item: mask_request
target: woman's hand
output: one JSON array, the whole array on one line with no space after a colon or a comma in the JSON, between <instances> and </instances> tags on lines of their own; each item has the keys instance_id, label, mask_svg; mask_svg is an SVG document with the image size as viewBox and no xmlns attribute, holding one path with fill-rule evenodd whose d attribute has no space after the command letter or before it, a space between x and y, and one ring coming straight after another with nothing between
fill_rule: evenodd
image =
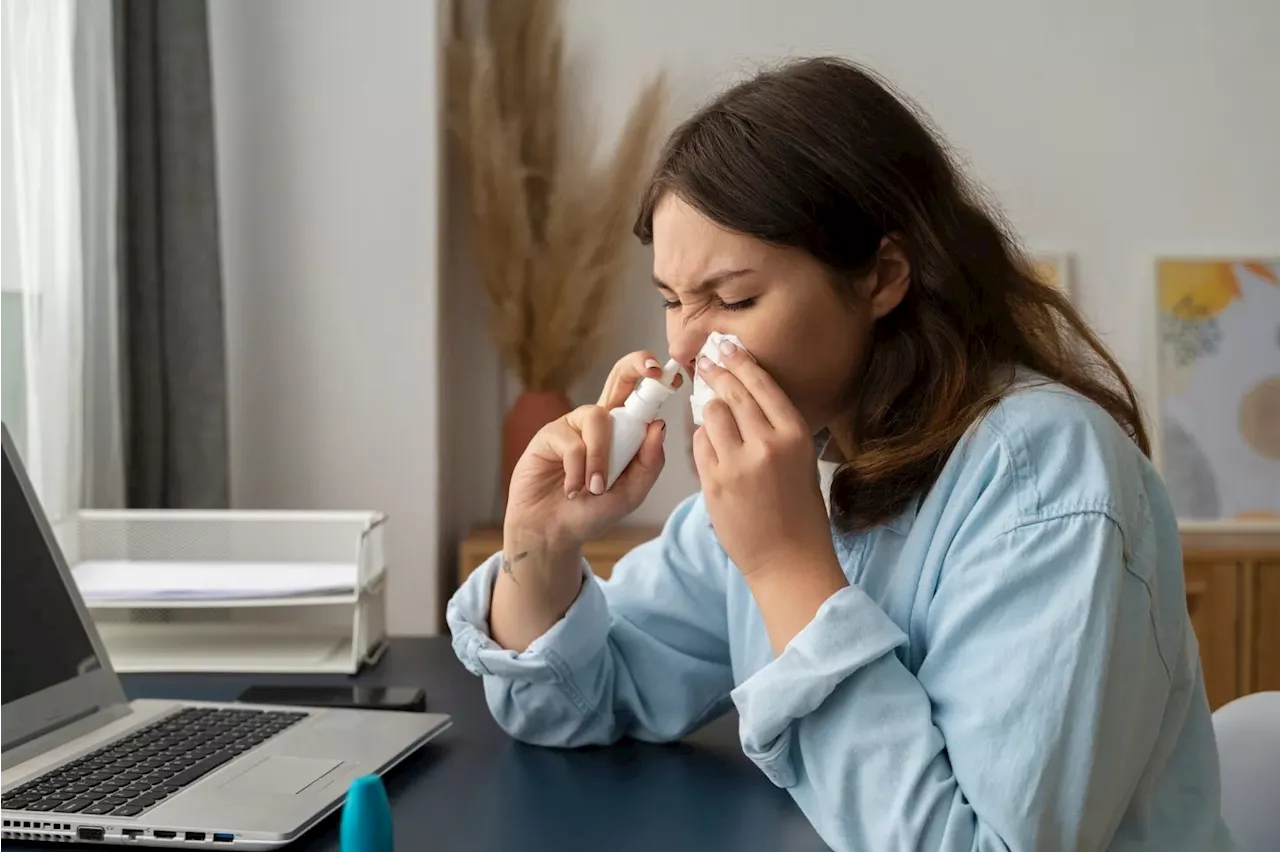
<instances>
[{"instance_id":1,"label":"woman's hand","mask_svg":"<svg viewBox=\"0 0 1280 852\"><path fill-rule=\"evenodd\" d=\"M611 434L610 408L620 406L640 379L662 375L658 361L648 352L635 352L619 361L611 371L598 405L583 406L538 431L513 471L507 502L501 570L493 589L489 619L490 636L502 647L521 652L559 620L576 599L582 585L581 548L586 541L602 533L641 504L662 470L664 423L651 423L639 452L608 492L604 490Z\"/></svg>"},{"instance_id":2,"label":"woman's hand","mask_svg":"<svg viewBox=\"0 0 1280 852\"><path fill-rule=\"evenodd\" d=\"M513 471L504 526L505 537L535 538L557 549L576 548L589 539L599 535L636 508L652 488L664 464L663 439L665 424L658 420L651 424L636 457L608 491L604 491L611 436L609 409L620 406L643 377L661 377L661 365L650 352L634 352L617 362L609 375L598 404L583 406L538 431Z\"/></svg>"},{"instance_id":3,"label":"woman's hand","mask_svg":"<svg viewBox=\"0 0 1280 852\"><path fill-rule=\"evenodd\" d=\"M759 365L730 343L725 347L723 369L704 357L698 364L699 373L717 395L704 409L702 426L694 433L694 456L706 503L718 540L750 585L763 614L774 648L778 652L810 621L823 601L848 584L836 553L818 481L813 438L807 423L777 384Z\"/></svg>"}]
</instances>

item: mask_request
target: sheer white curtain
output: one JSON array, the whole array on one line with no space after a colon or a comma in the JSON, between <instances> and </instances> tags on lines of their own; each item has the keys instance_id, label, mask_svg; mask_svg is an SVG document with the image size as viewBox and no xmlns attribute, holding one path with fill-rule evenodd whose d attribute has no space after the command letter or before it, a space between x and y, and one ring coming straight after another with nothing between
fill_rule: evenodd
<instances>
[{"instance_id":1,"label":"sheer white curtain","mask_svg":"<svg viewBox=\"0 0 1280 852\"><path fill-rule=\"evenodd\" d=\"M87 335L86 298L92 286L93 323L114 323L115 309L102 304L104 298L114 304L114 278L104 283L101 270L112 265L113 225L98 220L114 202L101 192L103 179L113 186L114 176L102 173L102 157L85 157L89 172L82 170L81 129L77 109L77 11L88 8L72 0L4 0L3 7L4 162L6 212L13 220L5 224L5 290L22 294L24 459L47 513L55 523L71 517L83 504L86 493L86 433L99 431L98 412L112 407L87 393L86 340L93 340L95 375L101 366L98 356L105 350L99 334ZM80 42L104 43L100 56L108 86L94 87L88 98L110 98L111 65L109 4L103 4L108 16L85 16L90 28L80 34ZM111 110L82 106L81 111L96 118L98 137L111 137L115 130L100 122ZM93 263L93 274L85 276L86 261ZM118 391L113 384L104 390L118 397ZM85 398L93 399L93 418Z\"/></svg>"}]
</instances>

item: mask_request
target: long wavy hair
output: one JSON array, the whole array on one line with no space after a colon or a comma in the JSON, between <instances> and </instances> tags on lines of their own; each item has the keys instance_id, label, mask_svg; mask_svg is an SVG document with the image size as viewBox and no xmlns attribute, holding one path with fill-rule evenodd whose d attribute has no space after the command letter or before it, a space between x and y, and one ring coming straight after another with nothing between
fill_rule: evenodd
<instances>
[{"instance_id":1,"label":"long wavy hair","mask_svg":"<svg viewBox=\"0 0 1280 852\"><path fill-rule=\"evenodd\" d=\"M1105 409L1146 455L1151 450L1134 389L1111 354L1062 292L1040 281L999 214L969 185L924 117L870 71L837 58L813 58L788 63L729 89L676 129L667 142L643 199L634 232L645 244L651 243L653 211L665 193L674 193L724 228L777 245L802 249L823 263L844 293L874 268L881 239L893 235L910 259L910 287L898 307L876 322L865 361L850 384L851 436L842 436L855 452L838 471L831 490L833 515L845 529L865 529L893 518L931 487L962 436L1008 392L1020 366L1075 390Z\"/></svg>"}]
</instances>

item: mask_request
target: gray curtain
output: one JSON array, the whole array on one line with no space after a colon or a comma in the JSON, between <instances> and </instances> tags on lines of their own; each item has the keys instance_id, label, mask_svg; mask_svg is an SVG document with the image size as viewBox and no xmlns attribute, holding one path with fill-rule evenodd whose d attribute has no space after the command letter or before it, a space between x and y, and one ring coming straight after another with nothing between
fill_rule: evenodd
<instances>
[{"instance_id":1,"label":"gray curtain","mask_svg":"<svg viewBox=\"0 0 1280 852\"><path fill-rule=\"evenodd\" d=\"M224 315L220 256L213 107L207 12L204 0L114 0L119 137L121 351L126 502L131 508L222 508L230 505Z\"/></svg>"}]
</instances>

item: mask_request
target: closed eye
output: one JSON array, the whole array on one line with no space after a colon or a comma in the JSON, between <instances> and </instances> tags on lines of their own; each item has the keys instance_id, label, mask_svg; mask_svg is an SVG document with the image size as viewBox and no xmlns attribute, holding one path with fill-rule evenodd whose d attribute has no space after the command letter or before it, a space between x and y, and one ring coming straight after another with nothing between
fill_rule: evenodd
<instances>
[{"instance_id":1,"label":"closed eye","mask_svg":"<svg viewBox=\"0 0 1280 852\"><path fill-rule=\"evenodd\" d=\"M727 302L717 297L714 301L714 306L727 311L739 311L752 307L757 300L753 297L732 302ZM681 306L680 300L667 300L663 299L662 305L665 310L678 310Z\"/></svg>"}]
</instances>

